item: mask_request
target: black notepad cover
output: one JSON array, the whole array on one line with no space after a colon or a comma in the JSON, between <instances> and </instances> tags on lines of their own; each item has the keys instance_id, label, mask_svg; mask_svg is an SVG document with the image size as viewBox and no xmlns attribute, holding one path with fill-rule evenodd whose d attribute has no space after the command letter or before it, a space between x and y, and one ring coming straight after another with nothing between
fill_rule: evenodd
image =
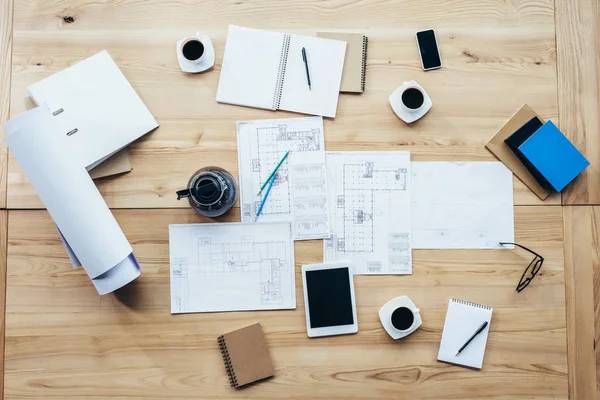
<instances>
[{"instance_id":1,"label":"black notepad cover","mask_svg":"<svg viewBox=\"0 0 600 400\"><path fill-rule=\"evenodd\" d=\"M520 146L540 128L542 127L543 123L539 118L534 117L513 133L512 135L505 139L505 142L540 185L546 190L552 193L554 190L550 184L537 169L522 153L519 149Z\"/></svg>"}]
</instances>

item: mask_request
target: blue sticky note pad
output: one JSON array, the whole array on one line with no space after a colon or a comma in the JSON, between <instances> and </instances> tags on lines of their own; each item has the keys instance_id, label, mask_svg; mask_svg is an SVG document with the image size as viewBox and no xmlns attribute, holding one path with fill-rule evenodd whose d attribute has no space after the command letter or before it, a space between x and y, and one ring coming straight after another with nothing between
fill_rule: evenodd
<instances>
[{"instance_id":1,"label":"blue sticky note pad","mask_svg":"<svg viewBox=\"0 0 600 400\"><path fill-rule=\"evenodd\" d=\"M548 121L518 148L519 150L544 177L558 193L589 165L588 161L551 121Z\"/></svg>"}]
</instances>

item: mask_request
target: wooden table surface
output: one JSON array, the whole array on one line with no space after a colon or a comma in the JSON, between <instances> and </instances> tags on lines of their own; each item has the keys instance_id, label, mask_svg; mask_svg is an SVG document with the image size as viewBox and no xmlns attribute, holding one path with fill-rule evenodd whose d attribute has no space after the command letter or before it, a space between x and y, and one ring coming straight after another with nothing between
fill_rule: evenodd
<instances>
[{"instance_id":1,"label":"wooden table surface","mask_svg":"<svg viewBox=\"0 0 600 400\"><path fill-rule=\"evenodd\" d=\"M560 206L544 207L515 207L515 239L539 251L545 258L542 274L520 295L513 290L530 258L527 254L501 250L457 251L414 251L413 276L355 276L359 331L356 335L314 339L307 338L300 266L322 261L321 241L297 242L295 248L297 309L288 311L275 311L170 315L168 223L205 222L191 210L116 210L115 214L144 268L142 276L119 294L99 298L84 271L72 270L53 223L45 211L12 211L9 222L8 276L6 329L5 394L7 398L36 397L48 399L117 397L156 398L258 398L395 399L562 398L568 398L562 216ZM437 354L449 298L453 297L486 304L494 308L484 367L480 372L437 362ZM239 392L229 387L216 339L219 334L257 321L263 325L276 369L275 379ZM395 343L382 328L377 311L385 302L399 295L407 295L420 307L424 324L415 334ZM226 220L239 221L239 213L232 213Z\"/></svg>"},{"instance_id":2,"label":"wooden table surface","mask_svg":"<svg viewBox=\"0 0 600 400\"><path fill-rule=\"evenodd\" d=\"M96 182L130 241L143 267L142 277L118 293L99 297L83 271L73 270L51 220L6 147L0 148L0 253L7 269L0 268L0 310L6 312L0 343L5 339L4 396L8 399L310 398L411 399L593 399L597 397L595 340L600 337L600 301L593 294L600 285L598 217L596 208L561 206L560 194L542 202L515 177L515 240L541 253L546 260L539 276L520 295L513 290L530 258L520 251L484 250L415 250L412 276L359 276L355 279L359 325L358 335L309 340L306 332L299 265L322 261L321 241L295 242L298 309L287 311L170 315L169 300L168 223L206 222L174 196L197 168L219 164L237 176L236 121L298 115L217 104L215 98L228 24L313 35L319 30L358 31L370 36L365 94L340 96L337 118L324 120L327 150L409 150L413 160L495 160L483 145L523 103L557 123L593 163L562 198L563 204L594 204L600 200L598 67L598 0L477 0L302 1L246 0L168 1L0 0L0 122L27 109L26 86L106 48L162 126L130 147L134 171ZM475 371L436 362L448 299L454 297L486 304L495 308L483 370ZM229 387L215 337L221 333L257 321L263 324L277 371L275 379L238 392ZM424 324L416 333L398 342L391 341L378 321L377 310L392 297L408 294L422 310ZM434 107L424 119L408 127L394 115L386 99L398 85L415 78L432 96ZM187 75L179 70L175 56L176 41L197 31L211 36L217 55L215 68L205 74ZM422 72L413 33L430 26L436 29L444 66L440 71ZM224 220L240 220L237 206ZM585 63L573 62L580 54Z\"/></svg>"}]
</instances>

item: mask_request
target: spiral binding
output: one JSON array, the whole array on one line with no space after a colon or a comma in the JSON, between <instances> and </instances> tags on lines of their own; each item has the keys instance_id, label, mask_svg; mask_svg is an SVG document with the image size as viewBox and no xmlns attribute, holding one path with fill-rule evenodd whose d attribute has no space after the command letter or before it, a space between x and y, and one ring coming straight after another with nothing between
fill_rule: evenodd
<instances>
[{"instance_id":1,"label":"spiral binding","mask_svg":"<svg viewBox=\"0 0 600 400\"><path fill-rule=\"evenodd\" d=\"M490 310L491 308L487 306L481 304L469 302L457 299L452 299L452 302L470 306L475 307L481 308L483 309Z\"/></svg>"},{"instance_id":2,"label":"spiral binding","mask_svg":"<svg viewBox=\"0 0 600 400\"><path fill-rule=\"evenodd\" d=\"M289 50L291 34L285 34L283 40L277 77L277 81L273 97L272 108L274 110L278 110L280 105L282 94L285 74L287 66L287 61Z\"/></svg>"},{"instance_id":3,"label":"spiral binding","mask_svg":"<svg viewBox=\"0 0 600 400\"><path fill-rule=\"evenodd\" d=\"M236 377L235 372L232 365L230 356L227 347L224 336L222 335L218 337L218 342L219 346L223 359L225 365L226 371L229 377L230 385L235 388L238 386L237 378Z\"/></svg>"},{"instance_id":4,"label":"spiral binding","mask_svg":"<svg viewBox=\"0 0 600 400\"><path fill-rule=\"evenodd\" d=\"M366 69L367 61L368 40L368 36L363 36L363 46L362 61L361 82L361 91L364 92L365 88Z\"/></svg>"}]
</instances>

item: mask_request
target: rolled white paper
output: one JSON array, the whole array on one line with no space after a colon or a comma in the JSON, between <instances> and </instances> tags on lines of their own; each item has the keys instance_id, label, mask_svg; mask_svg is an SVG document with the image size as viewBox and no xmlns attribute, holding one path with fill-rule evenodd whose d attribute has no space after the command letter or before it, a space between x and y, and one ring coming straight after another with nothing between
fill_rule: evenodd
<instances>
[{"instance_id":1,"label":"rolled white paper","mask_svg":"<svg viewBox=\"0 0 600 400\"><path fill-rule=\"evenodd\" d=\"M140 267L124 234L88 173L76 149L72 148L62 127L53 116L47 106L41 106L12 118L4 126L7 136L6 143L59 229L59 233L74 267L82 266L91 279L99 294L109 293L132 281L140 275Z\"/></svg>"}]
</instances>

